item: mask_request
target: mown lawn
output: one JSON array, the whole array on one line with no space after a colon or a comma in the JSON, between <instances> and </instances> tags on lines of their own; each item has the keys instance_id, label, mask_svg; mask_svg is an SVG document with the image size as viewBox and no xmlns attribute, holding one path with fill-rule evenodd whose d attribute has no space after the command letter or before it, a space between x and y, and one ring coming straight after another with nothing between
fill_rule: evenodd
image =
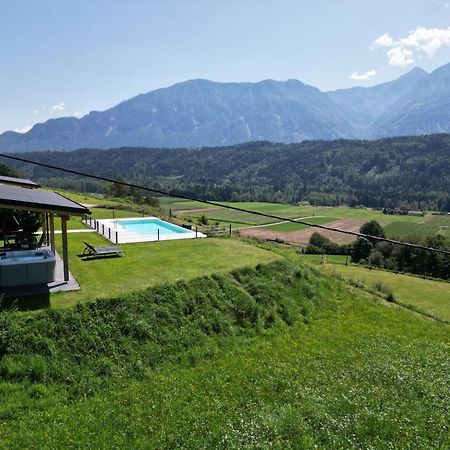
<instances>
[{"instance_id":1,"label":"mown lawn","mask_svg":"<svg viewBox=\"0 0 450 450\"><path fill-rule=\"evenodd\" d=\"M295 224L291 222L287 222L279 224L264 227L264 229L268 229L276 231L287 232L298 231L309 227L308 225L300 224ZM335 220L335 217L309 217L302 219L305 221L312 224L326 224ZM320 233L320 229L316 230Z\"/></svg>"},{"instance_id":2,"label":"mown lawn","mask_svg":"<svg viewBox=\"0 0 450 450\"><path fill-rule=\"evenodd\" d=\"M374 287L379 283L391 289L397 301L402 304L411 305L434 316L450 321L450 283L419 278L414 276L398 274L381 270L370 269L357 265L328 265L327 268L334 271L347 279L359 281L370 287Z\"/></svg>"},{"instance_id":3,"label":"mown lawn","mask_svg":"<svg viewBox=\"0 0 450 450\"><path fill-rule=\"evenodd\" d=\"M388 224L385 228L386 234L390 237L398 237L402 238L411 234L432 235L441 234L445 236L450 236L449 232L450 224L450 216L442 215L428 215L416 223L412 222L407 222L402 220ZM448 228L440 229L443 226Z\"/></svg>"},{"instance_id":4,"label":"mown lawn","mask_svg":"<svg viewBox=\"0 0 450 450\"><path fill-rule=\"evenodd\" d=\"M4 337L9 360L8 365L2 364L0 446L6 448L193 448L236 449L249 448L306 449L371 448L414 449L449 448L448 419L448 394L450 386L449 327L377 301L363 293L350 292L339 282L305 267L282 266L239 271L232 276L216 277L159 289L157 295L99 305L89 305L63 317L48 316L48 323L39 317L17 322ZM23 355L32 357L35 346L51 346L29 374ZM86 364L75 366L73 375L65 379L64 375L71 360L74 365L79 357ZM87 343L71 355L73 341ZM29 339L21 339L21 325L29 335ZM157 364L160 354L167 355ZM111 340L102 340L109 332ZM34 376L38 381L25 381Z\"/></svg>"},{"instance_id":5,"label":"mown lawn","mask_svg":"<svg viewBox=\"0 0 450 450\"><path fill-rule=\"evenodd\" d=\"M99 258L86 261L77 256L82 253L84 247L83 240L95 246L112 245L97 233L74 233L69 235L70 270L80 285L81 291L52 294L51 299L51 306L70 306L77 302L89 300L99 297L105 297L148 287L160 283L190 278L215 272L228 271L236 267L249 266L272 261L279 258L276 254L233 239L209 238L129 244L120 245L127 252L125 257ZM56 243L60 249L60 235Z\"/></svg>"}]
</instances>

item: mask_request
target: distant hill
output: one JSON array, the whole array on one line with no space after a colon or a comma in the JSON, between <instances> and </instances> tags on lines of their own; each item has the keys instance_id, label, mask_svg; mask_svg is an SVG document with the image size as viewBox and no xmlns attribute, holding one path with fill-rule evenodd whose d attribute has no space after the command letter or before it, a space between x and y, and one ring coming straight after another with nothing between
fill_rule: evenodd
<instances>
[{"instance_id":1,"label":"distant hill","mask_svg":"<svg viewBox=\"0 0 450 450\"><path fill-rule=\"evenodd\" d=\"M212 147L199 149L177 148L134 148L126 147L109 150L86 149L70 152L35 152L23 155L37 161L115 179L119 177L145 185L203 198L227 201L264 201L293 203L305 200L315 204L328 205L347 204L353 206L396 207L401 205L450 211L450 135L441 134L421 137L388 138L374 141L362 140L313 141L291 144L275 144L267 142L256 142L224 147ZM26 177L46 185L88 192L103 191L103 186L92 179L73 176L32 165L9 162Z\"/></svg>"},{"instance_id":2,"label":"distant hill","mask_svg":"<svg viewBox=\"0 0 450 450\"><path fill-rule=\"evenodd\" d=\"M288 143L319 139L368 138L450 132L450 63L428 74L418 67L394 81L367 88L342 89L326 93L296 80L280 81L267 80L255 83L218 83L206 80L192 80L137 96L102 112L94 111L79 119L72 117L53 119L37 124L27 133L6 132L0 135L0 150L15 152L42 150L71 150L88 147L107 148L126 146L167 147L194 147L230 145L259 140Z\"/></svg>"}]
</instances>

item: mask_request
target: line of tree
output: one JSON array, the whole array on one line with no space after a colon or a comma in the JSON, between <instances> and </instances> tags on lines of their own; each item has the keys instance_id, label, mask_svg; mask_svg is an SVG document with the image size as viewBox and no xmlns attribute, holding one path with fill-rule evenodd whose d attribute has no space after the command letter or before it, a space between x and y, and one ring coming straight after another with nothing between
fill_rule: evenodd
<instances>
[{"instance_id":1,"label":"line of tree","mask_svg":"<svg viewBox=\"0 0 450 450\"><path fill-rule=\"evenodd\" d=\"M403 246L368 238L359 238L351 244L339 245L319 233L314 233L309 240L309 245L305 248L304 253L338 255L350 255L353 262L372 267L385 268L393 271L406 272L421 275L444 279L450 279L450 256L430 251ZM429 236L412 235L405 238L404 241L441 250L450 251L450 241L441 235ZM383 228L377 221L373 220L361 225L360 232L367 235L377 237L386 237Z\"/></svg>"},{"instance_id":2,"label":"line of tree","mask_svg":"<svg viewBox=\"0 0 450 450\"><path fill-rule=\"evenodd\" d=\"M143 204L148 205L154 207L160 207L159 199L153 196L148 195L147 192L141 189L121 184L126 181L121 177L117 178L118 183L107 183L104 187L104 192L103 192L106 197L119 198L128 198L134 203L142 205Z\"/></svg>"},{"instance_id":3,"label":"line of tree","mask_svg":"<svg viewBox=\"0 0 450 450\"><path fill-rule=\"evenodd\" d=\"M227 147L207 148L154 149L126 147L108 150L85 149L71 152L36 152L19 155L38 161L112 178L122 177L139 184L202 198L226 201L262 201L292 203L304 201L319 205L361 205L384 208L411 208L450 211L450 136L446 134L417 137L400 137L373 141L359 140L309 141L293 144L277 144L266 142L256 142ZM16 163L23 175L45 184L102 193L104 186L99 182L30 165Z\"/></svg>"}]
</instances>

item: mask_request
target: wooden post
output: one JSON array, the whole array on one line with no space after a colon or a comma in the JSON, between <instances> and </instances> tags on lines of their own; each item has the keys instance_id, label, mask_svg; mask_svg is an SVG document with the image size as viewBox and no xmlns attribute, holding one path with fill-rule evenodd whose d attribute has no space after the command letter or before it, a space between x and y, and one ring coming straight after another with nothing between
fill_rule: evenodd
<instances>
[{"instance_id":1,"label":"wooden post","mask_svg":"<svg viewBox=\"0 0 450 450\"><path fill-rule=\"evenodd\" d=\"M55 227L54 214L52 213L51 212L49 216L50 234L50 244L52 253L55 254L56 250L55 241Z\"/></svg>"},{"instance_id":2,"label":"wooden post","mask_svg":"<svg viewBox=\"0 0 450 450\"><path fill-rule=\"evenodd\" d=\"M232 227L230 223L229 225L229 233L230 237L232 234Z\"/></svg>"},{"instance_id":3,"label":"wooden post","mask_svg":"<svg viewBox=\"0 0 450 450\"><path fill-rule=\"evenodd\" d=\"M64 277L64 281L67 282L69 281L69 268L68 253L67 230L67 223L68 217L66 216L61 216L61 223L62 239L63 263Z\"/></svg>"},{"instance_id":4,"label":"wooden post","mask_svg":"<svg viewBox=\"0 0 450 450\"><path fill-rule=\"evenodd\" d=\"M48 235L47 236L47 231L46 226L47 228L46 214L42 212L41 216L42 232L44 236L43 243L45 245L49 244L48 243L47 239Z\"/></svg>"},{"instance_id":5,"label":"wooden post","mask_svg":"<svg viewBox=\"0 0 450 450\"><path fill-rule=\"evenodd\" d=\"M157 232L157 239L159 242L160 238L160 231L158 227Z\"/></svg>"},{"instance_id":6,"label":"wooden post","mask_svg":"<svg viewBox=\"0 0 450 450\"><path fill-rule=\"evenodd\" d=\"M48 246L50 242L50 235L49 218L49 213L45 213L46 227L46 240Z\"/></svg>"}]
</instances>

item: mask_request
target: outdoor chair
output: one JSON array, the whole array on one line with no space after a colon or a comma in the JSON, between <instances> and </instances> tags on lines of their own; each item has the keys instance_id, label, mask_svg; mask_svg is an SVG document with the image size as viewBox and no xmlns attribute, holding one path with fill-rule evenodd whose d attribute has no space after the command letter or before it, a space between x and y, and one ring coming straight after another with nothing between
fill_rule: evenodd
<instances>
[{"instance_id":1,"label":"outdoor chair","mask_svg":"<svg viewBox=\"0 0 450 450\"><path fill-rule=\"evenodd\" d=\"M83 251L83 256L89 257L102 256L120 256L125 254L124 250L117 246L99 246L95 247L84 241L82 242L86 245Z\"/></svg>"}]
</instances>

